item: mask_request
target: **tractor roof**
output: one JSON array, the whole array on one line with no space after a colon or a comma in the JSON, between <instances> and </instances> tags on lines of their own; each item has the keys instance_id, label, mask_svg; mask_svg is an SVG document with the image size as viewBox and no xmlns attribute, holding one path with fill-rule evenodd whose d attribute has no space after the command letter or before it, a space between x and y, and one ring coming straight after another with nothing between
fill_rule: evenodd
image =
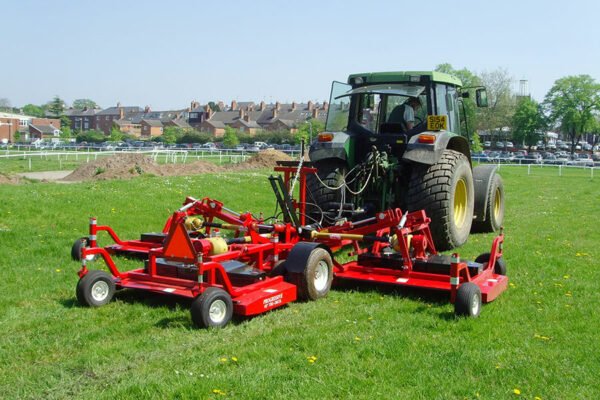
<instances>
[{"instance_id":1,"label":"tractor roof","mask_svg":"<svg viewBox=\"0 0 600 400\"><path fill-rule=\"evenodd\" d=\"M348 79L348 83L352 83L353 78L363 78L363 84L409 82L420 82L421 77L427 77L427 80L435 82L445 83L457 86L462 86L461 80L454 76L445 73L434 71L397 71L393 72L381 72L363 73L351 74Z\"/></svg>"}]
</instances>

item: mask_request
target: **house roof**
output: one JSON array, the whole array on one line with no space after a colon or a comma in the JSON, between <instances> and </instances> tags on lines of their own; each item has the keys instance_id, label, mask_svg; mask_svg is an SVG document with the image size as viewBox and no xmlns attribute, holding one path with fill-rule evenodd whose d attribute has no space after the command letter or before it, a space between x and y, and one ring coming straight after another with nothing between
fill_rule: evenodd
<instances>
[{"instance_id":1,"label":"house roof","mask_svg":"<svg viewBox=\"0 0 600 400\"><path fill-rule=\"evenodd\" d=\"M85 109L81 110L75 109L69 109L65 110L64 115L71 117L71 116L75 117L76 116L93 116L99 113L100 109Z\"/></svg>"},{"instance_id":2,"label":"house roof","mask_svg":"<svg viewBox=\"0 0 600 400\"><path fill-rule=\"evenodd\" d=\"M142 119L141 123L148 125L152 127L162 127L163 125L161 121L156 119Z\"/></svg>"},{"instance_id":3,"label":"house roof","mask_svg":"<svg viewBox=\"0 0 600 400\"><path fill-rule=\"evenodd\" d=\"M123 109L124 113L127 114L143 111L140 107L136 106L121 106L119 107L110 107L98 112L96 115L119 115L120 113L120 109Z\"/></svg>"},{"instance_id":4,"label":"house roof","mask_svg":"<svg viewBox=\"0 0 600 400\"><path fill-rule=\"evenodd\" d=\"M29 126L35 130L43 134L53 135L53 134L58 129L51 125L36 125L30 124Z\"/></svg>"},{"instance_id":5,"label":"house roof","mask_svg":"<svg viewBox=\"0 0 600 400\"><path fill-rule=\"evenodd\" d=\"M170 122L177 126L181 128L193 128L183 119L174 119L170 121Z\"/></svg>"},{"instance_id":6,"label":"house roof","mask_svg":"<svg viewBox=\"0 0 600 400\"><path fill-rule=\"evenodd\" d=\"M226 126L222 121L214 120L207 120L202 123L203 124L207 124L215 128L225 128Z\"/></svg>"}]
</instances>

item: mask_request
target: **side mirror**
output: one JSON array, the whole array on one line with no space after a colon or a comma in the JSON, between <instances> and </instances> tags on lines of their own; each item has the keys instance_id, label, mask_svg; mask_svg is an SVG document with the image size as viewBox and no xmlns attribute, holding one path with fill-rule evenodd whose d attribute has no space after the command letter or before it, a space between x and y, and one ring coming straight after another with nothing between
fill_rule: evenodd
<instances>
[{"instance_id":1,"label":"side mirror","mask_svg":"<svg viewBox=\"0 0 600 400\"><path fill-rule=\"evenodd\" d=\"M478 88L480 89L476 89L476 102L478 107L488 107L488 101L486 88Z\"/></svg>"}]
</instances>

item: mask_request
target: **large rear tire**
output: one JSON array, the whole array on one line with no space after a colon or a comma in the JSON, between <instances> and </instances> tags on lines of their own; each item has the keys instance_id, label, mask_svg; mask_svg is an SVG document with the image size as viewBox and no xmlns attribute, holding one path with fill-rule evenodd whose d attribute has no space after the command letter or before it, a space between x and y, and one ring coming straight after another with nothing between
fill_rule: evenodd
<instances>
[{"instance_id":1,"label":"large rear tire","mask_svg":"<svg viewBox=\"0 0 600 400\"><path fill-rule=\"evenodd\" d=\"M458 151L446 149L437 163L429 166L415 164L412 171L407 196L407 211L413 211L424 209L431 220L430 228L437 250L448 250L462 245L467 241L472 225L474 201L474 192L472 172L470 164L466 156Z\"/></svg>"},{"instance_id":2,"label":"large rear tire","mask_svg":"<svg viewBox=\"0 0 600 400\"><path fill-rule=\"evenodd\" d=\"M306 209L308 216L318 221L322 219L321 213L327 210L332 203L340 203L341 199L341 189L333 190L331 188L339 188L342 184L347 169L346 165L342 161L334 160L322 160L316 164L318 178L313 174L308 174L307 179L307 205ZM325 184L324 186L321 181Z\"/></svg>"}]
</instances>

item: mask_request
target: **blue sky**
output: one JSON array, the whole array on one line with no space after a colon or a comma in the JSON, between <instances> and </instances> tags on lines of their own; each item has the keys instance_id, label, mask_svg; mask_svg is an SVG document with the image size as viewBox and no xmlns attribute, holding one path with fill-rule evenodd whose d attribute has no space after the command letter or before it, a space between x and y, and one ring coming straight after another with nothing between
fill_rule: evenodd
<instances>
[{"instance_id":1,"label":"blue sky","mask_svg":"<svg viewBox=\"0 0 600 400\"><path fill-rule=\"evenodd\" d=\"M327 100L332 80L345 80L348 74L356 72L394 70L428 70L443 62L478 72L505 68L516 81L527 78L532 96L540 101L556 79L569 75L588 74L600 82L600 2L594 1L445 1L266 1L105 1L64 1L4 0L0 8L3 18L0 27L0 98L8 98L13 106L45 103L57 94L69 103L78 98L91 98L104 107L116 104L150 106L154 109L185 108L192 99L204 103L211 100L292 101Z\"/></svg>"}]
</instances>

